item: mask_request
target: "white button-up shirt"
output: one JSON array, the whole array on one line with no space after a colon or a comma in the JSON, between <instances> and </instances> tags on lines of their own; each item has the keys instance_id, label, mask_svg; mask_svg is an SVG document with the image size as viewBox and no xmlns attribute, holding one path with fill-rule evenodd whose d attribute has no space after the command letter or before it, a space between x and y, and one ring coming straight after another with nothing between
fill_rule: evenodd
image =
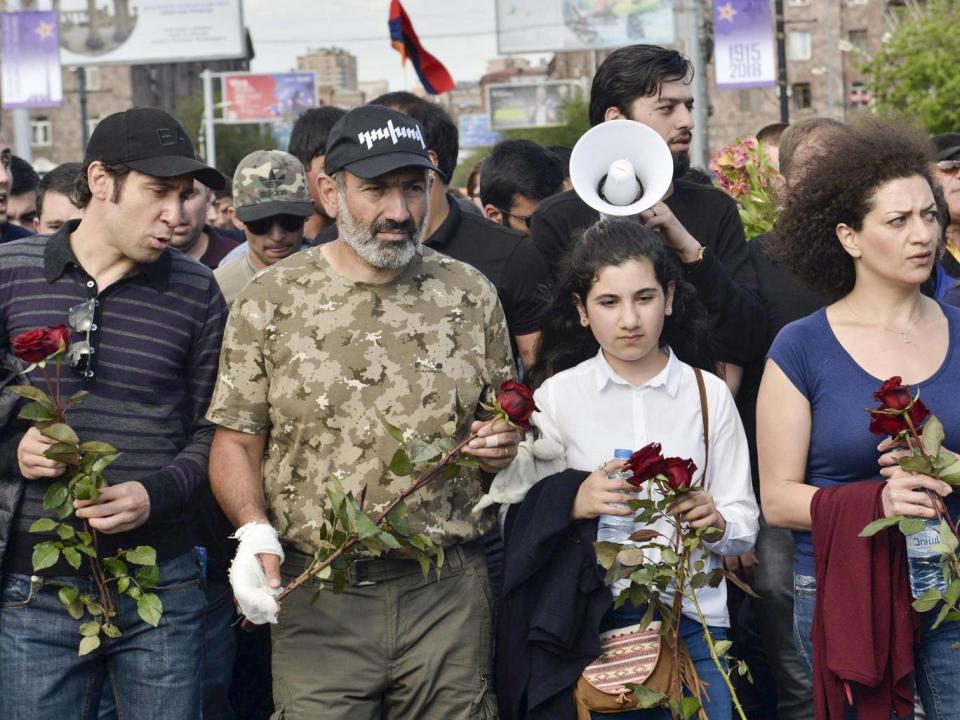
<instances>
[{"instance_id":1,"label":"white button-up shirt","mask_svg":"<svg viewBox=\"0 0 960 720\"><path fill-rule=\"evenodd\" d=\"M636 450L652 442L661 442L664 457L691 458L698 467L693 484L701 484L705 451L698 385L693 369L670 352L666 368L643 385L636 388L618 375L600 352L594 357L545 381L534 395L539 412L531 418L542 433L564 447L567 467L591 472L612 459L617 448ZM747 440L734 401L726 384L715 375L703 372L709 413L710 451L705 484L727 526L720 540L705 544L705 572L721 566L720 555L740 555L752 549L757 535L759 511L752 487ZM705 587L696 592L698 601L710 625L729 627L725 582L716 588ZM662 518L651 527L670 537L673 524ZM692 602L684 598L683 611L686 616L699 620ZM616 594L630 584L625 579L614 586ZM673 598L660 596L668 606Z\"/></svg>"}]
</instances>

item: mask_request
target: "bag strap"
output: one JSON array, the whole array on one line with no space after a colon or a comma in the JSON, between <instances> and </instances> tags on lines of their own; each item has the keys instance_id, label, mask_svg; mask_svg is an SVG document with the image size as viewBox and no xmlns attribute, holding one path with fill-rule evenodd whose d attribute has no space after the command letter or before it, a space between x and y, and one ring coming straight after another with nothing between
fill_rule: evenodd
<instances>
[{"instance_id":1,"label":"bag strap","mask_svg":"<svg viewBox=\"0 0 960 720\"><path fill-rule=\"evenodd\" d=\"M709 459L709 414L706 390L702 372L699 368L693 367L698 386L704 437L705 454L702 478L706 483L706 476Z\"/></svg>"}]
</instances>

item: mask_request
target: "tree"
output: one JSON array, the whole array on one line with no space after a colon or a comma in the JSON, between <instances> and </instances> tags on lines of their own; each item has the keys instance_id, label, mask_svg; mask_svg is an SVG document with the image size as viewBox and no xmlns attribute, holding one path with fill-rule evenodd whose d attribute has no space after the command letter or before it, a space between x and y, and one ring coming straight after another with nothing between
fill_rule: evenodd
<instances>
[{"instance_id":1,"label":"tree","mask_svg":"<svg viewBox=\"0 0 960 720\"><path fill-rule=\"evenodd\" d=\"M960 130L960 75L957 71L957 62L960 57L960 0L930 0L923 6L913 1L899 13L894 30L878 51L863 67L869 78L868 86L880 113L904 113L919 120L931 134Z\"/></svg>"}]
</instances>

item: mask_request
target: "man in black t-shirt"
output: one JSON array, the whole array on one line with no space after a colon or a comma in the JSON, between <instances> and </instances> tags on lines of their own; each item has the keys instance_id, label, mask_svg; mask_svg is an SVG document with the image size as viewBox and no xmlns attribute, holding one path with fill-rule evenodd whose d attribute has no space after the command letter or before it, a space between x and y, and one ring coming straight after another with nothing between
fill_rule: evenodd
<instances>
[{"instance_id":1,"label":"man in black t-shirt","mask_svg":"<svg viewBox=\"0 0 960 720\"><path fill-rule=\"evenodd\" d=\"M443 175L431 171L431 183L424 241L431 248L470 265L482 273L495 287L505 315L515 354L519 356L523 366L529 368L535 359L539 334L539 304L537 294L539 286L548 282L547 267L539 252L529 238L471 212L463 211L460 203L447 192L448 184L456 165L459 148L457 127L441 107L407 92L394 92L376 98L370 103L388 107L413 117L423 127L430 156ZM331 240L336 236L324 231L320 241Z\"/></svg>"},{"instance_id":2,"label":"man in black t-shirt","mask_svg":"<svg viewBox=\"0 0 960 720\"><path fill-rule=\"evenodd\" d=\"M675 178L665 198L637 218L649 227L659 230L665 243L675 250L685 270L685 278L694 285L710 316L716 358L740 367L757 355L763 336L763 313L754 291L755 280L742 227L734 201L721 190L677 179L690 167L689 150L693 128L691 83L694 68L688 59L676 51L650 45L634 45L615 50L599 67L593 79L590 100L590 121L593 126L612 119L632 119L653 128L667 143L673 156ZM532 217L532 239L555 275L559 260L571 246L577 233L597 220L599 215L571 190L542 201ZM739 371L728 366L728 382L736 388Z\"/></svg>"}]
</instances>

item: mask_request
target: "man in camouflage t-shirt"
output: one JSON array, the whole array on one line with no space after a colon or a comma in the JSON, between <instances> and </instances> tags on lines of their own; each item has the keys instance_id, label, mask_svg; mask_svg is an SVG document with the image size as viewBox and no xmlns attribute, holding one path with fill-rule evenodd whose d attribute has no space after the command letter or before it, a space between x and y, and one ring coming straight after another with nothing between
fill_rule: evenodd
<instances>
[{"instance_id":1,"label":"man in camouflage t-shirt","mask_svg":"<svg viewBox=\"0 0 960 720\"><path fill-rule=\"evenodd\" d=\"M396 478L386 470L398 446L377 419L378 410L410 437L433 442L456 412L457 399L472 410L514 372L506 326L494 287L475 269L421 246L427 203L427 168L432 170L420 126L411 118L383 107L367 106L350 111L331 131L319 195L338 222L339 240L289 257L252 280L233 305L221 355L220 376L207 417L219 426L211 454L211 483L224 510L240 529L236 567L258 557L258 582L233 578L235 594L248 618L278 623L273 633L274 700L283 718L493 718L496 707L488 687L491 642L490 589L479 537L493 525L493 515L470 515L482 491L481 470L465 470L457 477L429 486L409 501L411 525L445 546L448 559L439 579L424 580L417 561L401 556L352 560L345 593L325 592L312 604L310 589L291 593L278 617L270 592L279 586L279 556L285 583L302 572L317 548L330 478L357 494L366 486L366 508L376 512L409 486L410 478ZM505 468L515 456L519 435L500 421L467 448L487 474ZM481 426L470 412L457 432L460 437Z\"/></svg>"}]
</instances>

